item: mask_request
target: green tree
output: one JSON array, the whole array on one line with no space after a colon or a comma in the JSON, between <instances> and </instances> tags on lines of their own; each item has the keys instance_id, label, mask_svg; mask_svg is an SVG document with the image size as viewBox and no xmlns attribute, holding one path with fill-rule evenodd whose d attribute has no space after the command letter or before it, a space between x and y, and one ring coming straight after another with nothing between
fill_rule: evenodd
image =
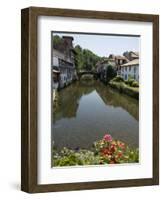
<instances>
[{"instance_id":1,"label":"green tree","mask_svg":"<svg viewBox=\"0 0 163 200\"><path fill-rule=\"evenodd\" d=\"M82 70L82 69L84 65L84 61L82 49L80 46L81 45L76 45L74 49L76 53L75 56L75 65L77 70Z\"/></svg>"},{"instance_id":2,"label":"green tree","mask_svg":"<svg viewBox=\"0 0 163 200\"><path fill-rule=\"evenodd\" d=\"M100 57L95 54L91 51L87 49L82 49L78 44L75 48L76 53L75 60L76 66L77 64L77 69L80 70L85 70L89 71L94 69L95 67L95 65L100 58Z\"/></svg>"},{"instance_id":3,"label":"green tree","mask_svg":"<svg viewBox=\"0 0 163 200\"><path fill-rule=\"evenodd\" d=\"M63 40L60 36L56 35L54 35L53 38L53 48L57 49L61 49L60 48L63 43Z\"/></svg>"},{"instance_id":4,"label":"green tree","mask_svg":"<svg viewBox=\"0 0 163 200\"><path fill-rule=\"evenodd\" d=\"M115 70L114 69L112 65L108 65L106 72L107 81L106 79L107 82L111 80L112 79L117 75Z\"/></svg>"}]
</instances>

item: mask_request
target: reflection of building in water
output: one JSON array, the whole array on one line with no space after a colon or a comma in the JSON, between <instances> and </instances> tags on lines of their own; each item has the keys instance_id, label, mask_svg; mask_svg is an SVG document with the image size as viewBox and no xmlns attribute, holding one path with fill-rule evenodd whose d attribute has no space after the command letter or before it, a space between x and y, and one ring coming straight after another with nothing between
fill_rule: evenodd
<instances>
[{"instance_id":1,"label":"reflection of building in water","mask_svg":"<svg viewBox=\"0 0 163 200\"><path fill-rule=\"evenodd\" d=\"M64 37L60 38L60 44L53 44L52 60L53 70L53 84L54 88L62 88L67 85L71 83L72 81L76 79L76 71L74 61L74 56L75 52L73 48L73 42L72 44L73 38L74 37L62 36Z\"/></svg>"},{"instance_id":2,"label":"reflection of building in water","mask_svg":"<svg viewBox=\"0 0 163 200\"><path fill-rule=\"evenodd\" d=\"M121 107L128 112L137 120L139 119L139 112L138 105L138 101L130 97L120 94L109 88L104 86L104 85L99 82L98 83L94 81L94 84L90 85L85 81L79 81L81 82L77 82L69 87L68 87L63 90L59 91L59 106L54 114L55 120L58 120L62 118L69 118L76 117L81 97L85 95L87 95L94 91L96 91L100 97L103 101L105 105L117 107Z\"/></svg>"},{"instance_id":3,"label":"reflection of building in water","mask_svg":"<svg viewBox=\"0 0 163 200\"><path fill-rule=\"evenodd\" d=\"M83 85L82 87L82 80L81 82L77 82L74 84L66 88L65 89L58 92L59 96L58 103L59 105L56 110L54 114L54 120L59 120L59 119L64 117L65 118L71 118L76 117L77 112L79 104L81 97L90 93L95 89L94 86L90 87L86 87L86 85Z\"/></svg>"}]
</instances>

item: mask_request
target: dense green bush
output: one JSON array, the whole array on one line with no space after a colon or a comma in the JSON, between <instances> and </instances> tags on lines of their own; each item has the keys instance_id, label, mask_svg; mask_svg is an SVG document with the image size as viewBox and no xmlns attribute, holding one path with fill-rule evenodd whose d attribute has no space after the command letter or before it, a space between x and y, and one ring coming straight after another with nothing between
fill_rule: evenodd
<instances>
[{"instance_id":1,"label":"dense green bush","mask_svg":"<svg viewBox=\"0 0 163 200\"><path fill-rule=\"evenodd\" d=\"M131 78L130 78L124 82L126 83L126 84L130 86L132 86L132 85L135 80Z\"/></svg>"},{"instance_id":2,"label":"dense green bush","mask_svg":"<svg viewBox=\"0 0 163 200\"><path fill-rule=\"evenodd\" d=\"M139 87L139 83L137 81L133 81L131 86L134 87Z\"/></svg>"},{"instance_id":3,"label":"dense green bush","mask_svg":"<svg viewBox=\"0 0 163 200\"><path fill-rule=\"evenodd\" d=\"M120 83L112 81L108 84L111 86L111 87L116 89L120 92L128 95L134 98L139 99L139 88L137 87L131 87L127 85L123 82L118 82Z\"/></svg>"},{"instance_id":4,"label":"dense green bush","mask_svg":"<svg viewBox=\"0 0 163 200\"><path fill-rule=\"evenodd\" d=\"M113 66L112 65L108 65L106 71L106 80L107 78L106 82L107 82L114 78L116 75L117 74Z\"/></svg>"},{"instance_id":5,"label":"dense green bush","mask_svg":"<svg viewBox=\"0 0 163 200\"><path fill-rule=\"evenodd\" d=\"M56 166L65 166L82 165L88 165L92 164L93 165L98 164L100 162L100 158L97 154L96 157L93 151L80 149L81 150L72 150L65 147L59 152L60 153L54 152L53 161L53 165Z\"/></svg>"},{"instance_id":6,"label":"dense green bush","mask_svg":"<svg viewBox=\"0 0 163 200\"><path fill-rule=\"evenodd\" d=\"M64 147L61 151L57 152L56 150L53 150L53 166L65 166L84 165L89 165L110 164L131 163L139 162L139 153L138 149L135 149L130 147L123 142L122 142L118 140L113 140L111 136L112 135L106 134L101 140L97 141L93 144L92 150L81 149L75 150L69 149Z\"/></svg>"},{"instance_id":7,"label":"dense green bush","mask_svg":"<svg viewBox=\"0 0 163 200\"><path fill-rule=\"evenodd\" d=\"M124 79L122 77L118 76L116 76L116 77L112 79L112 81L119 82L124 82Z\"/></svg>"}]
</instances>

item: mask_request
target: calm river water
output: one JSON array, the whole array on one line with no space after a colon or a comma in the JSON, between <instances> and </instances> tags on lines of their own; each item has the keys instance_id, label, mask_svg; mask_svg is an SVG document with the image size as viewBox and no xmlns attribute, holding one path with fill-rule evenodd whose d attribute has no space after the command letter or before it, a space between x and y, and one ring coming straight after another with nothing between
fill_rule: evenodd
<instances>
[{"instance_id":1,"label":"calm river water","mask_svg":"<svg viewBox=\"0 0 163 200\"><path fill-rule=\"evenodd\" d=\"M75 148L86 148L88 149L92 147L93 142L101 139L107 133L111 134L113 138L121 140L134 147L138 147L139 143L139 106L138 101L125 95L119 93L97 81L93 80L81 80L59 91L59 105L55 113L53 113L53 118L52 139L57 149L61 149L62 147Z\"/></svg>"}]
</instances>

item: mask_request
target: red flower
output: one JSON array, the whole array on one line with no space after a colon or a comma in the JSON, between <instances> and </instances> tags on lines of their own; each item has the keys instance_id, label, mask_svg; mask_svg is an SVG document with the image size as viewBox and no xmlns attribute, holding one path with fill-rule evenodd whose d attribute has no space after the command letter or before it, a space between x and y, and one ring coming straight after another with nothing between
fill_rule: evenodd
<instances>
[{"instance_id":1,"label":"red flower","mask_svg":"<svg viewBox=\"0 0 163 200\"><path fill-rule=\"evenodd\" d=\"M107 134L106 133L104 137L103 138L103 139L108 142L112 141L112 139L111 135Z\"/></svg>"},{"instance_id":2,"label":"red flower","mask_svg":"<svg viewBox=\"0 0 163 200\"><path fill-rule=\"evenodd\" d=\"M113 143L110 147L111 152L113 152L114 153L117 149L115 145Z\"/></svg>"},{"instance_id":3,"label":"red flower","mask_svg":"<svg viewBox=\"0 0 163 200\"><path fill-rule=\"evenodd\" d=\"M119 158L122 157L122 152L119 152L118 155Z\"/></svg>"},{"instance_id":4,"label":"red flower","mask_svg":"<svg viewBox=\"0 0 163 200\"><path fill-rule=\"evenodd\" d=\"M125 144L123 142L119 141L117 142L118 146L119 147L124 150L125 148Z\"/></svg>"},{"instance_id":5,"label":"red flower","mask_svg":"<svg viewBox=\"0 0 163 200\"><path fill-rule=\"evenodd\" d=\"M111 153L109 149L106 148L102 150L102 154L105 155L111 155Z\"/></svg>"}]
</instances>

